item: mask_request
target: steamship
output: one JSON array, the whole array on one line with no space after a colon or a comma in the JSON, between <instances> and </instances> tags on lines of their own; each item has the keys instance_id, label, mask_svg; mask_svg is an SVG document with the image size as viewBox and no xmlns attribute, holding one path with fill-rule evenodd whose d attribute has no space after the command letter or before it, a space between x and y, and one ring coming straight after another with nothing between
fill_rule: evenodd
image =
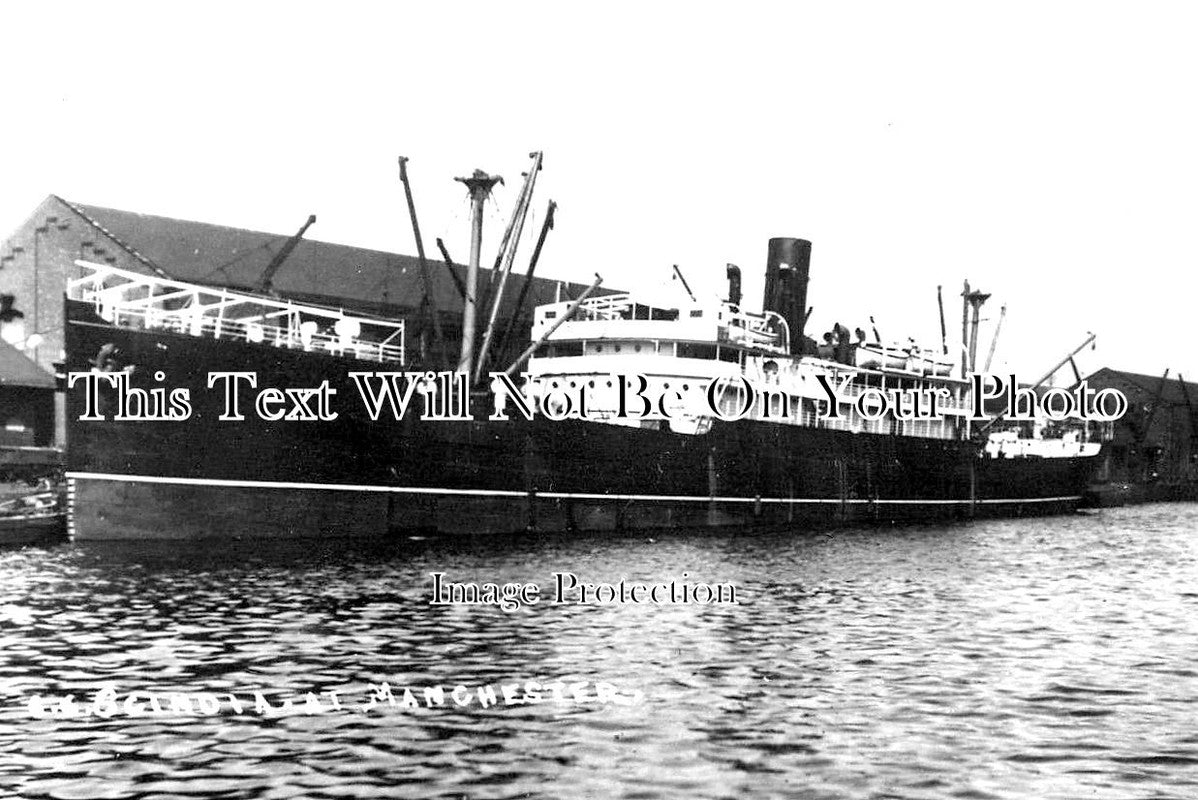
<instances>
[{"instance_id":1,"label":"steamship","mask_svg":"<svg viewBox=\"0 0 1198 800\"><path fill-rule=\"evenodd\" d=\"M69 529L77 539L510 533L774 525L800 530L813 527L1065 512L1078 507L1100 444L1084 427L980 423L971 419L971 383L936 356L909 348L843 340L823 348L804 334L810 242L782 237L769 242L762 312L743 309L738 272L731 268L727 300L660 307L617 293L537 306L528 357L512 374L528 373L530 420L507 403L507 420L492 419L495 394L481 393L465 419L369 418L350 373L423 371L429 365L408 363L404 322L302 304L265 294L241 293L81 262L86 274L70 282L66 302L68 372L108 375L91 398L81 378L68 391ZM206 376L234 371L254 373L257 387L329 387L338 399L336 419L325 421L275 419L246 410L244 421L224 421ZM620 380L641 375L646 397L713 386L709 403L686 404L669 414L621 415ZM897 412L864 415L857 401L862 393L876 390L937 391L942 398L937 418L909 419ZM148 403L185 388L193 402L188 419L114 419L120 400L107 385L125 382ZM588 416L576 419L559 413L563 394L587 390ZM763 403L747 404L749 386L765 387ZM823 386L834 386L836 410Z\"/></svg>"}]
</instances>

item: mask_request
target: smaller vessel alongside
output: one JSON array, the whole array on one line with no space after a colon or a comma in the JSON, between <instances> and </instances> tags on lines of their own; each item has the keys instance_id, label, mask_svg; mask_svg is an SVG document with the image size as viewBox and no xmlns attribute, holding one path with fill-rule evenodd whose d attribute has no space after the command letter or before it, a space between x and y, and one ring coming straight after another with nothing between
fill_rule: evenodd
<instances>
[{"instance_id":1,"label":"smaller vessel alongside","mask_svg":"<svg viewBox=\"0 0 1198 800\"><path fill-rule=\"evenodd\" d=\"M66 510L62 492L56 488L43 485L33 492L0 503L0 547L40 543L66 537Z\"/></svg>"}]
</instances>

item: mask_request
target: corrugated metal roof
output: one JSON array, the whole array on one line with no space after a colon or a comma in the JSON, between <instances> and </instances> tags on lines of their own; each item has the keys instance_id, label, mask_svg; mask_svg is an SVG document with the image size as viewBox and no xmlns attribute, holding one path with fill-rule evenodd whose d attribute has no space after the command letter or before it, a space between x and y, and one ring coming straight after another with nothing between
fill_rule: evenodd
<instances>
[{"instance_id":1,"label":"corrugated metal roof","mask_svg":"<svg viewBox=\"0 0 1198 800\"><path fill-rule=\"evenodd\" d=\"M1103 368L1086 378L1091 386L1107 386L1113 381L1121 382L1126 388L1138 390L1148 397L1144 399L1149 401L1160 392L1161 402L1172 405L1187 406L1186 397L1176 373L1171 372L1161 387L1161 375L1149 375L1122 371L1109 368ZM1186 380L1186 386L1191 402L1198 404L1198 383Z\"/></svg>"},{"instance_id":2,"label":"corrugated metal roof","mask_svg":"<svg viewBox=\"0 0 1198 800\"><path fill-rule=\"evenodd\" d=\"M174 279L246 289L255 288L269 262L290 236L73 203L62 201L152 269L161 269ZM274 278L274 287L281 295L338 298L368 306L382 304L414 309L423 297L418 258L303 238ZM442 312L461 312L462 301L442 259L429 260L434 296ZM535 278L524 313L529 316L531 306L556 301L557 280ZM509 315L525 278L513 272L505 292L503 315ZM578 296L586 284L564 283L569 296ZM492 271L484 268L479 280L484 287ZM464 279L465 268L455 264L454 270Z\"/></svg>"},{"instance_id":3,"label":"corrugated metal roof","mask_svg":"<svg viewBox=\"0 0 1198 800\"><path fill-rule=\"evenodd\" d=\"M18 350L8 343L0 340L0 387L27 387L53 389L57 386L53 375L49 374Z\"/></svg>"}]
</instances>

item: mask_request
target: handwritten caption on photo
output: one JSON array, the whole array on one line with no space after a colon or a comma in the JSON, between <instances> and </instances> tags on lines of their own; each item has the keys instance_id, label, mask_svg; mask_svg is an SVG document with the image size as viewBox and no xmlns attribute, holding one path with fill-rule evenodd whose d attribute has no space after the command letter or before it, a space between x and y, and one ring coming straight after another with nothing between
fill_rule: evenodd
<instances>
[{"instance_id":1,"label":"handwritten caption on photo","mask_svg":"<svg viewBox=\"0 0 1198 800\"><path fill-rule=\"evenodd\" d=\"M122 693L116 686L106 686L93 692L89 698L79 699L75 694L30 696L26 702L27 714L37 719L185 716L247 715L260 716L312 715L336 713L374 713L439 708L487 708L550 704L568 706L635 705L645 700L641 691L625 691L608 682L531 680L522 682L478 685L457 685L401 686L388 683L371 684L363 691L330 690L310 691L289 696L274 695L270 699L262 691L226 692L181 692L136 690Z\"/></svg>"}]
</instances>

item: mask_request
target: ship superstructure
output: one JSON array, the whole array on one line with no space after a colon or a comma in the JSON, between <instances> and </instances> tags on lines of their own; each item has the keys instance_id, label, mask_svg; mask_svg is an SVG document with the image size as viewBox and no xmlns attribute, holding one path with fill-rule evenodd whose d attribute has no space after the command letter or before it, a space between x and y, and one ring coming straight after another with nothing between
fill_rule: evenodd
<instances>
[{"instance_id":1,"label":"ship superstructure","mask_svg":"<svg viewBox=\"0 0 1198 800\"><path fill-rule=\"evenodd\" d=\"M1009 425L994 427L974 420L973 381L951 376L951 364L912 343L905 347L874 342L846 343L837 353L796 354L787 320L775 311L749 312L728 300L704 304L696 302L672 308L638 303L630 294L614 294L581 302L569 321L558 323L573 305L565 302L537 307L533 330L534 339L544 336L545 344L529 362L528 372L551 403L556 389L586 388L589 418L611 424L669 430L680 434L703 435L718 420L739 419L752 422L855 433L979 443L978 457L1090 457L1100 450L1099 431L1077 424L1048 437L1045 423L1029 426L1025 434ZM637 375L642 396L675 399L671 413L627 414L629 388L612 375Z\"/></svg>"},{"instance_id":2,"label":"ship superstructure","mask_svg":"<svg viewBox=\"0 0 1198 800\"><path fill-rule=\"evenodd\" d=\"M263 294L247 293L172 280L81 260L77 265L87 273L82 277L68 281L67 298L89 306L103 323L122 328L180 334L217 340L246 342L267 347L347 357L403 367L405 356L405 322L348 313L343 309L304 304ZM103 359L115 359L113 353L105 353Z\"/></svg>"},{"instance_id":3,"label":"ship superstructure","mask_svg":"<svg viewBox=\"0 0 1198 800\"><path fill-rule=\"evenodd\" d=\"M592 297L600 278L575 299L536 307L529 348L511 365L493 363L508 332L498 316L511 251L495 285L477 288L490 304L485 328L462 322L480 340L458 347L435 334L426 359L413 364L403 321L296 302L265 292L238 292L82 262L83 276L70 282L66 304L66 370L74 379L67 393L69 528L77 538L190 538L232 536L379 536L416 531L459 534L780 525L799 531L818 526L1060 512L1078 507L1099 446L1087 428L975 420L969 376L954 375L942 352L852 335L839 324L820 344L806 335L809 241L780 237L769 241L762 311L743 308L738 268L730 267L728 299L664 307L622 292ZM436 374L479 392L470 412L429 421L414 414L384 420L357 402L363 373L404 386ZM253 374L256 411L236 418L198 400L186 415L121 416L111 393L152 392L164 387L211 400L212 374ZM534 384L531 415L494 418L485 396L489 375L499 373ZM493 178L481 173L469 179L476 215L470 269L478 271L482 196ZM917 414L897 399L936 396L935 414ZM529 203L533 169L509 231L514 244ZM561 405L570 392L586 393L586 414L571 414ZM317 396L337 399L336 413L304 413ZM88 385L98 386L102 408L88 419ZM463 286L467 317L480 311L470 290ZM637 414L621 405L647 398ZM879 410L879 397L897 401Z\"/></svg>"}]
</instances>

